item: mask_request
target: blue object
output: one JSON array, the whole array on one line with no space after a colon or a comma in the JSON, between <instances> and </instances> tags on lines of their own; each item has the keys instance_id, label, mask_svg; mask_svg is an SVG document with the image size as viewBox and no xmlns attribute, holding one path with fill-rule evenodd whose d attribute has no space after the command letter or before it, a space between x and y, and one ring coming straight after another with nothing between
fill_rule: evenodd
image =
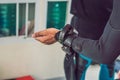
<instances>
[{"instance_id":1,"label":"blue object","mask_svg":"<svg viewBox=\"0 0 120 80\"><path fill-rule=\"evenodd\" d=\"M114 80L114 73L112 77L110 77L108 68L106 64L101 64L100 66L101 68L99 74L99 80ZM91 65L92 61L91 59L87 57L82 55L81 53L80 56L82 59L89 61L88 62L85 66L86 67L84 71L80 80L85 80L85 75L87 70L90 65Z\"/></svg>"},{"instance_id":2,"label":"blue object","mask_svg":"<svg viewBox=\"0 0 120 80\"><path fill-rule=\"evenodd\" d=\"M109 73L110 75L107 65L103 64L101 64L100 67L101 67L99 75L99 80L114 80L114 73L112 77L110 77Z\"/></svg>"}]
</instances>

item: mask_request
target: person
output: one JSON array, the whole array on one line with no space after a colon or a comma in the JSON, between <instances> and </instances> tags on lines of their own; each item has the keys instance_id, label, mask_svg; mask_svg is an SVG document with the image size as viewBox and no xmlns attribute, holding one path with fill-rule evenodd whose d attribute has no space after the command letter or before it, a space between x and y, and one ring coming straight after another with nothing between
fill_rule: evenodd
<instances>
[{"instance_id":1,"label":"person","mask_svg":"<svg viewBox=\"0 0 120 80\"><path fill-rule=\"evenodd\" d=\"M72 14L74 15L71 21L71 24L73 27L77 32L78 37L74 39L76 39L80 37L81 38L89 39L94 41L98 40L103 32L103 30L108 20L112 10L112 6L113 2L112 0L102 0L104 1L98 0L91 1L81 0L72 0L71 11ZM59 33L59 30L52 28L38 32L34 33L33 36L35 39L45 44L52 44L56 42L57 40L54 38L57 33ZM76 74L77 72L76 80L84 80L86 71L88 67L91 63L92 59L91 57L89 58L84 55L84 52L80 51L77 52L76 49L73 48L73 50L77 53L79 53L79 59L78 57L79 63L78 68ZM109 65L101 64L100 79L101 80L113 80L114 78L114 72L113 68L114 62L113 63ZM70 76L68 70L65 69L66 76L67 80L70 80L71 77ZM79 43L79 39L75 42L77 43L77 42ZM80 40L81 42L82 40L80 39ZM92 48L91 50L93 50Z\"/></svg>"}]
</instances>

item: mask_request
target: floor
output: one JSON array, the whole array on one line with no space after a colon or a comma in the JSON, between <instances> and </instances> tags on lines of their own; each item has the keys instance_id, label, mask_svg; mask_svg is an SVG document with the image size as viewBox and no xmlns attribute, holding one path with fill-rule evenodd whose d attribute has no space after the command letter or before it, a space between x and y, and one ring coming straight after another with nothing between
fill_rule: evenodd
<instances>
[{"instance_id":1,"label":"floor","mask_svg":"<svg viewBox=\"0 0 120 80\"><path fill-rule=\"evenodd\" d=\"M99 65L93 65L95 66L90 66L87 71L86 78L85 80L94 80L98 80L98 75L99 69ZM59 78L46 79L49 80L65 80L65 77L58 77ZM93 78L94 78L95 79L93 79Z\"/></svg>"},{"instance_id":2,"label":"floor","mask_svg":"<svg viewBox=\"0 0 120 80\"><path fill-rule=\"evenodd\" d=\"M98 80L100 67L98 66L100 65L93 65L95 66L90 66L87 71L86 75L86 79L84 80ZM65 77L57 77L59 78L47 79L48 80L65 80ZM116 78L116 73L115 75L115 80Z\"/></svg>"}]
</instances>

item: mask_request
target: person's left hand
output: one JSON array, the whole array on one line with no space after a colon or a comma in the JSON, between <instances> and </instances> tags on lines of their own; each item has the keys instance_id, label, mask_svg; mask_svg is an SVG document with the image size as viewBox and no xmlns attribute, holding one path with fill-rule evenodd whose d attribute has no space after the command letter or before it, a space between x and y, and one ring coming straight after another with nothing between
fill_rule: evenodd
<instances>
[{"instance_id":1,"label":"person's left hand","mask_svg":"<svg viewBox=\"0 0 120 80\"><path fill-rule=\"evenodd\" d=\"M56 42L55 38L55 34L60 30L54 28L50 28L48 29L34 33L32 36L34 38L38 41L40 41L41 43L48 44L46 45L52 44Z\"/></svg>"}]
</instances>

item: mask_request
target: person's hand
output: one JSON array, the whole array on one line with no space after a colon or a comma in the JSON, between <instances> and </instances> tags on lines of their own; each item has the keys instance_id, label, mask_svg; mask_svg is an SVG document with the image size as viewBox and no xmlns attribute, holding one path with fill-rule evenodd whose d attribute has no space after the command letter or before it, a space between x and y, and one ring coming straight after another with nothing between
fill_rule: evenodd
<instances>
[{"instance_id":1,"label":"person's hand","mask_svg":"<svg viewBox=\"0 0 120 80\"><path fill-rule=\"evenodd\" d=\"M59 30L54 28L50 28L48 29L34 33L32 36L32 37L36 39L36 40L48 45L51 44L55 43L56 42L55 38L55 35L58 31L59 33Z\"/></svg>"}]
</instances>

